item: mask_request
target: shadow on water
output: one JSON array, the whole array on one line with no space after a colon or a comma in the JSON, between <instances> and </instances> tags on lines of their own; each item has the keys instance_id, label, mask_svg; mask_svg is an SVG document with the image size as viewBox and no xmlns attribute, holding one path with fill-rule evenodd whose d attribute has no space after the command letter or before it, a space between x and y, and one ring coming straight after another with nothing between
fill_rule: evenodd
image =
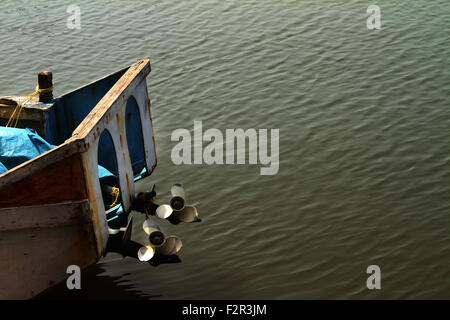
<instances>
[{"instance_id":1,"label":"shadow on water","mask_svg":"<svg viewBox=\"0 0 450 320\"><path fill-rule=\"evenodd\" d=\"M37 300L119 300L146 300L159 297L162 295L151 295L143 293L141 291L134 289L132 285L124 283L123 277L102 275L100 275L106 271L102 267L102 263L91 266L83 270L83 276L81 280L81 290L68 290L66 284L65 280L53 287L46 290L32 299Z\"/></svg>"}]
</instances>

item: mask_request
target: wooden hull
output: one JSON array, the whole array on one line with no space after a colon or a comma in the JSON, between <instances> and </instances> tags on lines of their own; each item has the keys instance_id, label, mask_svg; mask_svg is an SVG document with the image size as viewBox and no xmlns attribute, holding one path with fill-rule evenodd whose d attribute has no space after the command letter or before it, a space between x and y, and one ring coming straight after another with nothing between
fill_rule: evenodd
<instances>
[{"instance_id":1,"label":"wooden hull","mask_svg":"<svg viewBox=\"0 0 450 320\"><path fill-rule=\"evenodd\" d=\"M1 224L0 259L0 299L25 299L30 298L49 287L62 281L67 277L66 270L69 265L74 264L83 268L96 262L97 256L92 244L95 242L92 231L92 225L85 213L89 212L89 204L85 201L76 203L65 203L40 206L4 209L0 211Z\"/></svg>"},{"instance_id":2,"label":"wooden hull","mask_svg":"<svg viewBox=\"0 0 450 320\"><path fill-rule=\"evenodd\" d=\"M131 204L134 197L134 176L127 141L125 118L126 107L128 99L134 99L137 104L141 126L146 170L149 175L156 166L156 157L149 101L145 78L150 72L149 60L144 60L130 66L84 119L75 129L70 137L54 149L0 175L0 299L23 299L30 298L70 276L66 272L68 266L75 265L84 268L96 262L104 253L109 234L98 174L98 146L101 133L106 130L110 133L114 147L117 164L123 210L128 213L131 209Z\"/></svg>"}]
</instances>

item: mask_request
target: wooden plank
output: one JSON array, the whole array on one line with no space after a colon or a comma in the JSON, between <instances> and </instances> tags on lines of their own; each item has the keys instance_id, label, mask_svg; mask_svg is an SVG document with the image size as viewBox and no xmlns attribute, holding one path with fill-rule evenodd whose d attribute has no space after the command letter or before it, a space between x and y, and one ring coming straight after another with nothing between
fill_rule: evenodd
<instances>
[{"instance_id":1,"label":"wooden plank","mask_svg":"<svg viewBox=\"0 0 450 320\"><path fill-rule=\"evenodd\" d=\"M20 113L20 120L18 121L24 120L28 120L41 122L44 117L45 117L44 113L42 109L35 108L31 106L24 106L21 112ZM9 120L9 119L14 111L15 107L8 107L1 105L0 106L0 118L7 120Z\"/></svg>"},{"instance_id":2,"label":"wooden plank","mask_svg":"<svg viewBox=\"0 0 450 320\"><path fill-rule=\"evenodd\" d=\"M107 240L109 236L108 228L100 185L98 174L97 159L98 145L99 139L87 151L82 154L83 165L87 195L90 202L91 213L91 217L93 224L93 231L95 235L97 250L97 254L101 256L106 246Z\"/></svg>"},{"instance_id":3,"label":"wooden plank","mask_svg":"<svg viewBox=\"0 0 450 320\"><path fill-rule=\"evenodd\" d=\"M34 206L13 207L7 208L0 208L0 231L7 231L34 228L51 228L72 225L80 225L89 223L90 208L87 200L71 202L65 202L53 204Z\"/></svg>"},{"instance_id":4,"label":"wooden plank","mask_svg":"<svg viewBox=\"0 0 450 320\"><path fill-rule=\"evenodd\" d=\"M81 164L81 158L80 154L76 154L49 165L36 173L24 176L22 180L8 185L4 184L0 185L0 207L12 207L56 203L64 201L74 201L87 199L86 190L84 183L83 170ZM29 165L40 161L33 160Z\"/></svg>"},{"instance_id":5,"label":"wooden plank","mask_svg":"<svg viewBox=\"0 0 450 320\"><path fill-rule=\"evenodd\" d=\"M23 163L20 165L0 175L0 199L2 194L2 189L22 180L33 174L37 174L42 170L84 150L84 145L82 141L77 141L76 138L71 138L56 148L42 154L35 158Z\"/></svg>"}]
</instances>

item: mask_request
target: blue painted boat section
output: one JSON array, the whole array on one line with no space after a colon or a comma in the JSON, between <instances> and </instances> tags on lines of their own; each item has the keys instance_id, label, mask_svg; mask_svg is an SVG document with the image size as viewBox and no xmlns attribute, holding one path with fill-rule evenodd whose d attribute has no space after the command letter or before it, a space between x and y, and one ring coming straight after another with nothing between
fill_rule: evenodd
<instances>
[{"instance_id":1,"label":"blue painted boat section","mask_svg":"<svg viewBox=\"0 0 450 320\"><path fill-rule=\"evenodd\" d=\"M57 145L61 144L67 139L71 137L72 133L76 128L103 97L121 77L125 73L127 69L122 70L91 84L55 99L54 101L55 105L47 112L46 131L46 139L50 144ZM137 102L132 96L127 102L125 117L127 139L133 172L135 178L141 177L146 173L145 166L145 158L141 122ZM113 155L115 154L111 138L105 138L103 133L99 145L99 156L98 163L107 169L115 175L118 175L117 165L117 161Z\"/></svg>"},{"instance_id":2,"label":"blue painted boat section","mask_svg":"<svg viewBox=\"0 0 450 320\"><path fill-rule=\"evenodd\" d=\"M46 123L46 140L53 145L58 145L62 143L67 139L71 137L72 133L76 128L96 105L112 87L126 71L126 68L107 77L76 90L60 97L55 99L55 106L48 111L48 115Z\"/></svg>"},{"instance_id":3,"label":"blue painted boat section","mask_svg":"<svg viewBox=\"0 0 450 320\"><path fill-rule=\"evenodd\" d=\"M104 167L111 172L116 176L118 176L117 160L115 156L115 152L114 147L111 136L110 136L109 132L105 130L101 135L99 140L98 151L98 164Z\"/></svg>"},{"instance_id":4,"label":"blue painted boat section","mask_svg":"<svg viewBox=\"0 0 450 320\"><path fill-rule=\"evenodd\" d=\"M140 174L145 167L145 157L141 125L138 106L136 101L132 96L127 102L125 116L126 132L129 150L133 172L135 177Z\"/></svg>"}]
</instances>

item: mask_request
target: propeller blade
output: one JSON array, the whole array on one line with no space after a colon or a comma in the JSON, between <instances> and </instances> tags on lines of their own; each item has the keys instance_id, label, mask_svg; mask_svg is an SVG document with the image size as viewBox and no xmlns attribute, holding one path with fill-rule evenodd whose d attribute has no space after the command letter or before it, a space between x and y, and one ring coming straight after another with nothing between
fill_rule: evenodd
<instances>
[{"instance_id":1,"label":"propeller blade","mask_svg":"<svg viewBox=\"0 0 450 320\"><path fill-rule=\"evenodd\" d=\"M141 261L148 261L154 256L155 252L154 248L150 245L148 245L141 247L138 251L138 259Z\"/></svg>"},{"instance_id":2,"label":"propeller blade","mask_svg":"<svg viewBox=\"0 0 450 320\"><path fill-rule=\"evenodd\" d=\"M182 245L182 240L175 236L170 236L168 237L167 237L164 244L160 247L156 248L156 252L157 254L166 255L172 255L177 253L181 249Z\"/></svg>"},{"instance_id":3,"label":"propeller blade","mask_svg":"<svg viewBox=\"0 0 450 320\"><path fill-rule=\"evenodd\" d=\"M108 231L109 235L115 235L119 233L120 231L120 229L113 229L109 227L108 226Z\"/></svg>"},{"instance_id":4,"label":"propeller blade","mask_svg":"<svg viewBox=\"0 0 450 320\"><path fill-rule=\"evenodd\" d=\"M180 197L184 199L186 198L186 195L184 187L180 184L175 184L171 187L171 191L172 197Z\"/></svg>"},{"instance_id":5,"label":"propeller blade","mask_svg":"<svg viewBox=\"0 0 450 320\"><path fill-rule=\"evenodd\" d=\"M109 227L108 226L108 231L110 235L115 235L119 233L120 232L126 232L128 226L126 227L122 227L118 229L113 229Z\"/></svg>"},{"instance_id":6,"label":"propeller blade","mask_svg":"<svg viewBox=\"0 0 450 320\"><path fill-rule=\"evenodd\" d=\"M164 204L165 205L160 205L156 210L156 214L159 218L164 219L166 219L172 214L173 210L171 206L170 205L166 205Z\"/></svg>"},{"instance_id":7,"label":"propeller blade","mask_svg":"<svg viewBox=\"0 0 450 320\"><path fill-rule=\"evenodd\" d=\"M146 219L143 223L142 227L143 227L144 232L148 235L149 235L154 231L160 231L160 229L158 225L153 221L149 219Z\"/></svg>"},{"instance_id":8,"label":"propeller blade","mask_svg":"<svg viewBox=\"0 0 450 320\"><path fill-rule=\"evenodd\" d=\"M198 222L200 221L197 210L194 206L185 206L183 210L174 212L179 220L183 222Z\"/></svg>"}]
</instances>

